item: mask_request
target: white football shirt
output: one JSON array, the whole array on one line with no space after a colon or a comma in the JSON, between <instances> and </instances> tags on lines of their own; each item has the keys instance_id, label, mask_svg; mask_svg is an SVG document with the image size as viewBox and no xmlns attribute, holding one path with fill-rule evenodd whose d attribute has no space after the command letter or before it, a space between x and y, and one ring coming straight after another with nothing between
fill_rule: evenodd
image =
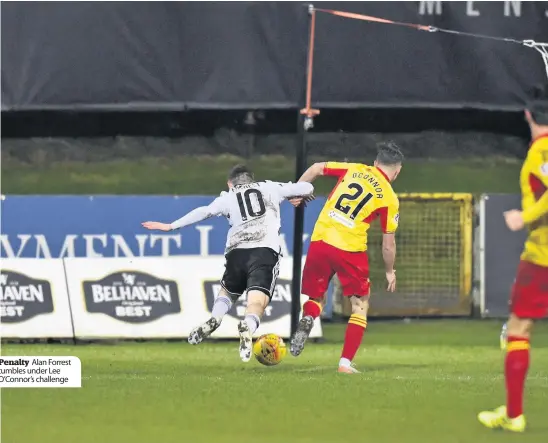
<instances>
[{"instance_id":1,"label":"white football shirt","mask_svg":"<svg viewBox=\"0 0 548 443\"><path fill-rule=\"evenodd\" d=\"M223 216L227 218L231 227L228 231L225 254L234 249L245 249L261 247L268 247L279 253L281 249L279 236L281 227L280 208L281 202L287 198L311 195L314 189L312 184L306 182L292 183L284 183L265 181L235 186L227 192L223 192L210 205L196 209L171 224L172 229L177 229L213 216Z\"/></svg>"}]
</instances>

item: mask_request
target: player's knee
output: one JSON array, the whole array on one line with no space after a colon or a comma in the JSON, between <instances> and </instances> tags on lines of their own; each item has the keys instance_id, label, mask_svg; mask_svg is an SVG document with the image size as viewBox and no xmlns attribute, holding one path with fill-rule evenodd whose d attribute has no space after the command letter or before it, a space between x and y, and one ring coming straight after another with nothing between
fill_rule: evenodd
<instances>
[{"instance_id":1,"label":"player's knee","mask_svg":"<svg viewBox=\"0 0 548 443\"><path fill-rule=\"evenodd\" d=\"M316 303L320 304L323 307L325 304L325 295L320 295L314 296L306 295L310 298L308 299L311 300Z\"/></svg>"},{"instance_id":2,"label":"player's knee","mask_svg":"<svg viewBox=\"0 0 548 443\"><path fill-rule=\"evenodd\" d=\"M507 324L508 330L507 329L508 335L520 337L529 337L533 324L533 320L529 319L520 318L513 314L512 313Z\"/></svg>"},{"instance_id":3,"label":"player's knee","mask_svg":"<svg viewBox=\"0 0 548 443\"><path fill-rule=\"evenodd\" d=\"M242 294L232 293L227 290L223 287L221 287L221 289L219 293L219 297L225 297L231 300L233 302L231 303L236 303L239 298Z\"/></svg>"},{"instance_id":4,"label":"player's knee","mask_svg":"<svg viewBox=\"0 0 548 443\"><path fill-rule=\"evenodd\" d=\"M325 297L327 290L326 285L315 282L314 284L306 283L303 282L302 289L302 294L306 295L310 299L314 301L319 303L324 304Z\"/></svg>"},{"instance_id":5,"label":"player's knee","mask_svg":"<svg viewBox=\"0 0 548 443\"><path fill-rule=\"evenodd\" d=\"M368 301L368 297L364 297L352 296L351 301L352 313L366 316L367 314L368 309L369 305Z\"/></svg>"}]
</instances>

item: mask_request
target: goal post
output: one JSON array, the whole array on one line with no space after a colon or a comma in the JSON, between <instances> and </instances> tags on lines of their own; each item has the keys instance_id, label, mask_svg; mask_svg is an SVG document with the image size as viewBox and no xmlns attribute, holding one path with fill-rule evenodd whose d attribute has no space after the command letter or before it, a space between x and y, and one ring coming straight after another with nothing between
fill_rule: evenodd
<instances>
[{"instance_id":1,"label":"goal post","mask_svg":"<svg viewBox=\"0 0 548 443\"><path fill-rule=\"evenodd\" d=\"M459 193L407 193L398 195L400 202L400 224L396 235L397 253L396 258L397 290L394 294L385 292L386 281L381 249L382 241L382 233L375 224L369 229L368 250L372 286L369 316L395 317L404 316L463 316L471 314L472 302L472 262L473 198L471 194ZM350 312L349 300L341 300L339 285L335 285L334 306L342 307L342 312L335 313L347 316Z\"/></svg>"}]
</instances>

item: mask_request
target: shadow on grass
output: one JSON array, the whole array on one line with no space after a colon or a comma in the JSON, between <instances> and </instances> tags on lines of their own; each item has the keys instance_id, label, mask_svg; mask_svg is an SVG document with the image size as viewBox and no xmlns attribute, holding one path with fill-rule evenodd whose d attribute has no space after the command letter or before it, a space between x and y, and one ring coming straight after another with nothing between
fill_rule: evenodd
<instances>
[{"instance_id":1,"label":"shadow on grass","mask_svg":"<svg viewBox=\"0 0 548 443\"><path fill-rule=\"evenodd\" d=\"M245 372L256 374L263 374L267 371L271 370L271 373L281 373L285 374L292 373L303 373L326 374L330 374L337 371L337 364L329 365L308 366L302 365L284 365L282 364L275 367L255 366ZM417 363L419 364L402 364L380 365L363 365L357 368L358 370L362 371L362 374L371 375L381 372L396 372L401 373L401 370L414 370L427 367L430 365Z\"/></svg>"}]
</instances>

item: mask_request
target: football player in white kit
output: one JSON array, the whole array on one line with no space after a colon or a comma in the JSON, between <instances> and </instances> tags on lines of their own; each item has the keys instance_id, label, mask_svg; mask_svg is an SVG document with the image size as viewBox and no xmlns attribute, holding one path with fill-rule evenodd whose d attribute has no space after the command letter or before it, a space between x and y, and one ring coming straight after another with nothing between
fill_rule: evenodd
<instances>
[{"instance_id":1,"label":"football player in white kit","mask_svg":"<svg viewBox=\"0 0 548 443\"><path fill-rule=\"evenodd\" d=\"M240 321L238 327L240 342L239 350L241 359L245 362L250 361L252 348L252 336L259 326L261 318L270 301L279 271L280 245L279 233L281 225L280 216L280 204L284 200L296 197L310 197L313 192L313 185L307 182L291 183L281 183L268 181L256 182L250 170L244 166L238 165L231 170L227 181L229 192L223 192L210 205L197 208L170 224L150 221L142 223L143 227L153 230L169 231L181 228L214 216L225 216L230 224L225 251L225 271L221 281L221 290L213 306L211 318L191 331L188 342L195 345L200 343L219 327L224 316L243 293L247 292L247 306L244 320Z\"/></svg>"}]
</instances>

